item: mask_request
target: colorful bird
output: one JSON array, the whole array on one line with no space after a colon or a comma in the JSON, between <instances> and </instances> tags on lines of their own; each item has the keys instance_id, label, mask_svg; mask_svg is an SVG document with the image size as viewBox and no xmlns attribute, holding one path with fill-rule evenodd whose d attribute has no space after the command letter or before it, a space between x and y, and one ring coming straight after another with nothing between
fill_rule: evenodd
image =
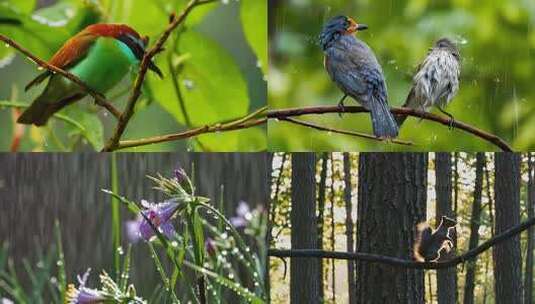
<instances>
[{"instance_id":1,"label":"colorful bird","mask_svg":"<svg viewBox=\"0 0 535 304\"><path fill-rule=\"evenodd\" d=\"M460 54L458 49L454 42L446 38L443 38L438 40L430 50L424 61L419 65L418 70L413 79L413 85L409 94L403 107L415 109L419 109L425 112L432 106L436 106L441 112L450 117L453 123L453 116L444 110L444 107L454 98L458 91L459 87L459 79L461 66L460 59ZM398 115L396 119L400 127L405 120L407 115Z\"/></svg>"},{"instance_id":2,"label":"colorful bird","mask_svg":"<svg viewBox=\"0 0 535 304\"><path fill-rule=\"evenodd\" d=\"M356 38L353 33L367 29L367 25L359 24L349 17L343 16L337 16L328 21L324 27L320 36L320 43L325 55L324 62L325 67L331 78L345 94L339 102L339 107L344 108L343 100L349 95L370 111L374 135L380 138L395 138L398 134L398 127L387 103L387 92L383 72L373 52L366 43Z\"/></svg>"},{"instance_id":3,"label":"colorful bird","mask_svg":"<svg viewBox=\"0 0 535 304\"><path fill-rule=\"evenodd\" d=\"M147 38L143 38L129 26L121 24L92 24L67 41L54 55L49 62L50 64L74 74L92 89L103 94L119 83L132 68L137 68L145 53L145 48L147 44ZM36 98L28 109L16 121L23 124L34 124L38 126L44 125L52 115L67 106L83 98L86 94L79 86L62 76L45 71L28 84L25 89L26 90L50 77L48 84L42 94ZM162 78L161 70L151 61L148 67Z\"/></svg>"}]
</instances>

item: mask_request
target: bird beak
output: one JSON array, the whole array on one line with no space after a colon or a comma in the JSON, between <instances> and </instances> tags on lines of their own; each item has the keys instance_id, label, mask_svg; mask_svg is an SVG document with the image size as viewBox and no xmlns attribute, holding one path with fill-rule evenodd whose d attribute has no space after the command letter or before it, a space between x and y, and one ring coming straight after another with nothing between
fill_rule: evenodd
<instances>
[{"instance_id":1,"label":"bird beak","mask_svg":"<svg viewBox=\"0 0 535 304\"><path fill-rule=\"evenodd\" d=\"M357 24L356 29L358 31L360 31L368 29L368 25L364 24Z\"/></svg>"},{"instance_id":2,"label":"bird beak","mask_svg":"<svg viewBox=\"0 0 535 304\"><path fill-rule=\"evenodd\" d=\"M154 72L162 79L163 79L163 74L159 68L155 65L153 61L150 61L148 66L150 70Z\"/></svg>"}]
</instances>

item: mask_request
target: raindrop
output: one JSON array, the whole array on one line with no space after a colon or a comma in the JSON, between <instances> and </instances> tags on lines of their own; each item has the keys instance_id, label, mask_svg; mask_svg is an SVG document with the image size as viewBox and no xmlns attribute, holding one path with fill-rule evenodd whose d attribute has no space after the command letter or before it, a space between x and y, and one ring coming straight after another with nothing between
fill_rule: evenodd
<instances>
[{"instance_id":1,"label":"raindrop","mask_svg":"<svg viewBox=\"0 0 535 304\"><path fill-rule=\"evenodd\" d=\"M117 252L119 255L123 255L124 253L123 249L120 245L117 249Z\"/></svg>"},{"instance_id":2,"label":"raindrop","mask_svg":"<svg viewBox=\"0 0 535 304\"><path fill-rule=\"evenodd\" d=\"M64 263L60 260L58 260L56 264L58 265L56 266L62 266L63 264Z\"/></svg>"},{"instance_id":3,"label":"raindrop","mask_svg":"<svg viewBox=\"0 0 535 304\"><path fill-rule=\"evenodd\" d=\"M5 43L5 47L8 48L11 46L7 43Z\"/></svg>"},{"instance_id":4,"label":"raindrop","mask_svg":"<svg viewBox=\"0 0 535 304\"><path fill-rule=\"evenodd\" d=\"M37 70L41 71L45 69L41 66L39 66L38 65Z\"/></svg>"},{"instance_id":5,"label":"raindrop","mask_svg":"<svg viewBox=\"0 0 535 304\"><path fill-rule=\"evenodd\" d=\"M178 242L176 241L172 241L171 244L171 246L176 248L177 246L178 248Z\"/></svg>"},{"instance_id":6,"label":"raindrop","mask_svg":"<svg viewBox=\"0 0 535 304\"><path fill-rule=\"evenodd\" d=\"M229 279L232 279L230 280L234 279L234 274L232 273L229 274Z\"/></svg>"},{"instance_id":7,"label":"raindrop","mask_svg":"<svg viewBox=\"0 0 535 304\"><path fill-rule=\"evenodd\" d=\"M188 79L184 79L186 80L183 80L183 85L187 88L185 89L192 90L193 90L195 86L195 84L192 80Z\"/></svg>"},{"instance_id":8,"label":"raindrop","mask_svg":"<svg viewBox=\"0 0 535 304\"><path fill-rule=\"evenodd\" d=\"M221 238L223 239L227 239L228 238L228 234L225 232L221 234Z\"/></svg>"}]
</instances>

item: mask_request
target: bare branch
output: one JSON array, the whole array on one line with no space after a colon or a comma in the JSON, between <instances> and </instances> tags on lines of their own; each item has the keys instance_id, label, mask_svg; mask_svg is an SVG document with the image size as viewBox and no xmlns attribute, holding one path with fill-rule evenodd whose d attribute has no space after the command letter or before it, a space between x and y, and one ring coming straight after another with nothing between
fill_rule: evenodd
<instances>
[{"instance_id":1,"label":"bare branch","mask_svg":"<svg viewBox=\"0 0 535 304\"><path fill-rule=\"evenodd\" d=\"M212 1L191 0L182 11L178 17L173 15L167 28L156 42L145 54L140 64L139 72L137 77L126 107L122 115L121 115L115 131L112 137L108 141L102 151L108 152L116 149L119 143L119 141L125 130L134 112L135 106L141 94L141 88L147 73L149 64L154 56L163 50L163 46L169 37L173 30L183 23L185 19L192 9L198 5L212 3Z\"/></svg>"},{"instance_id":2,"label":"bare branch","mask_svg":"<svg viewBox=\"0 0 535 304\"><path fill-rule=\"evenodd\" d=\"M326 258L350 260L357 260L385 264L398 267L417 269L440 269L453 267L468 260L474 259L479 255L493 246L501 243L513 237L534 225L535 225L535 217L508 229L502 233L492 238L475 248L461 255L446 261L440 262L419 262L393 257L384 256L376 254L353 252L347 252L327 251L312 249L302 249L286 250L270 249L267 255L280 258L288 257L293 258Z\"/></svg>"},{"instance_id":3,"label":"bare branch","mask_svg":"<svg viewBox=\"0 0 535 304\"><path fill-rule=\"evenodd\" d=\"M232 131L245 129L265 124L267 121L267 117L253 120L236 124L234 122L229 124L223 124L218 123L213 125L208 125L188 130L183 132L152 137L148 138L133 140L128 140L120 141L111 151L140 146L185 139L205 134Z\"/></svg>"},{"instance_id":4,"label":"bare branch","mask_svg":"<svg viewBox=\"0 0 535 304\"><path fill-rule=\"evenodd\" d=\"M484 140L493 144L504 151L512 152L513 150L507 142L495 135L482 130L457 120L453 120L449 118L442 117L433 113L423 112L408 108L391 108L391 112L395 114L419 117L426 120L434 121L446 126L451 126L454 128L460 129L466 132L474 135ZM283 120L289 117L305 115L317 115L329 113L361 113L370 112L362 106L347 106L342 109L337 106L313 106L313 107L282 109L268 111L268 118Z\"/></svg>"},{"instance_id":5,"label":"bare branch","mask_svg":"<svg viewBox=\"0 0 535 304\"><path fill-rule=\"evenodd\" d=\"M322 131L326 131L334 133L346 135L363 138L377 141L384 142L382 141L389 142L382 139L365 133L350 131L343 130L327 127L312 123L287 117L278 119L289 122L295 124L315 129ZM389 141L401 145L413 145L413 143L408 141L394 139Z\"/></svg>"},{"instance_id":6,"label":"bare branch","mask_svg":"<svg viewBox=\"0 0 535 304\"><path fill-rule=\"evenodd\" d=\"M114 106L110 104L102 94L94 90L84 83L81 79L74 75L62 69L52 65L34 55L29 51L24 48L11 39L5 36L0 34L0 40L11 46L19 51L41 67L46 69L54 73L60 74L78 85L79 85L84 92L92 96L97 104L105 108L114 116L118 119L121 115L120 111L117 110Z\"/></svg>"}]
</instances>

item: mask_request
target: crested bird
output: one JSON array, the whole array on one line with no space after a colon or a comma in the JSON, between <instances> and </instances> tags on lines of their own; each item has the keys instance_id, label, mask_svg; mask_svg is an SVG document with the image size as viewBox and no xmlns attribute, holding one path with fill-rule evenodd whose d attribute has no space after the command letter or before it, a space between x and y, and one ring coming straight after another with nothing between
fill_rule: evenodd
<instances>
[{"instance_id":1,"label":"crested bird","mask_svg":"<svg viewBox=\"0 0 535 304\"><path fill-rule=\"evenodd\" d=\"M429 51L427 56L419 66L417 72L413 78L413 85L403 107L422 110L424 112L428 111L430 107L435 106L444 114L448 116L453 124L454 118L451 114L445 111L444 107L454 98L458 91L459 87L459 79L461 66L459 50L453 41L447 38L440 38ZM407 117L406 115L397 115L396 119L400 127Z\"/></svg>"},{"instance_id":2,"label":"crested bird","mask_svg":"<svg viewBox=\"0 0 535 304\"><path fill-rule=\"evenodd\" d=\"M366 43L355 37L354 33L367 29L368 25L356 23L351 17L337 16L328 21L324 26L320 36L320 43L324 53L324 65L331 78L344 94L338 105L343 109L345 97L350 96L370 111L374 136L381 138L395 138L398 134L398 127L388 105L387 91L382 69L373 52Z\"/></svg>"},{"instance_id":3,"label":"crested bird","mask_svg":"<svg viewBox=\"0 0 535 304\"><path fill-rule=\"evenodd\" d=\"M132 28L123 24L92 24L68 40L64 44L53 56L48 63L71 73L78 77L90 88L101 94L105 93L119 83L132 69L137 67L145 54L145 49L148 42L148 37L142 37ZM45 125L51 116L65 107L83 98L87 94L81 87L62 76L47 70L30 82L25 88L25 91L49 78L46 88L32 103L17 120L18 123L25 124ZM147 67L163 79L162 71L150 60Z\"/></svg>"}]
</instances>

